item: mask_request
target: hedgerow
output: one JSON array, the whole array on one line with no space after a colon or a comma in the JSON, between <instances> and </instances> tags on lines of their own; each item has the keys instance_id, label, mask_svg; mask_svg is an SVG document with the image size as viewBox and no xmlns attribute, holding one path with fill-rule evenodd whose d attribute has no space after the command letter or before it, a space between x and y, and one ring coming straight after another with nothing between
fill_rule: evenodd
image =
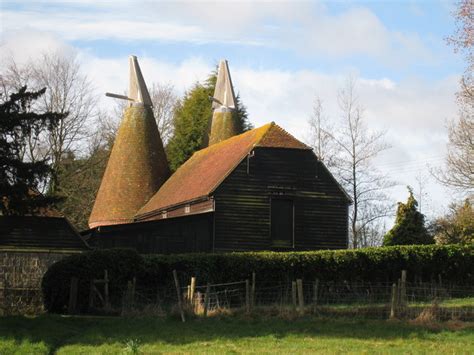
<instances>
[{"instance_id":1,"label":"hedgerow","mask_svg":"<svg viewBox=\"0 0 474 355\"><path fill-rule=\"evenodd\" d=\"M299 278L312 281L317 278L323 281L370 282L376 283L396 281L400 276L401 270L407 270L408 281L421 280L428 282L434 280L447 284L470 285L474 284L474 245L451 245L445 246L429 245L423 246L401 246L347 250L298 252L246 252L218 254L139 255L133 250L116 249L95 251L69 257L54 264L44 276L42 285L46 309L51 312L63 312L67 306L69 291L70 279L74 276L79 278L79 293L78 302L79 310L86 311L87 305L90 279L103 277L103 271L107 268L111 280L110 291L112 304L119 305L126 282L136 277L138 287L144 290L154 290L173 287L172 271L177 270L182 281L188 282L191 276L196 276L199 284L228 282L248 279L255 271L258 285L267 285L286 282Z\"/></svg>"}]
</instances>

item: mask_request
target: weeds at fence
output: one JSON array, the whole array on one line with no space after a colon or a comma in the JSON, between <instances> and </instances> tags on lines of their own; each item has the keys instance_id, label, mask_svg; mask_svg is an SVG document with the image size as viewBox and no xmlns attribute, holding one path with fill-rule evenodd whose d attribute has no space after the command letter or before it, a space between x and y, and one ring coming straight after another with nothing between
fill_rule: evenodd
<instances>
[{"instance_id":1,"label":"weeds at fence","mask_svg":"<svg viewBox=\"0 0 474 355\"><path fill-rule=\"evenodd\" d=\"M188 280L175 271L175 287L157 287L152 289L149 282L144 286L132 278L119 290L121 303L111 304L108 284L110 280L108 273L104 269L104 279L90 281L89 307L86 312L76 309L79 285L88 284L71 279L69 302L66 312L70 314L86 313L90 314L119 315L126 317L150 316L157 317L177 316L183 321L189 318L208 317L216 317L233 314L240 314L247 317L272 317L276 316L289 320L304 316L313 315L325 317L360 317L378 319L406 319L421 323L428 323L441 320L466 321L474 321L474 287L464 286L444 285L440 282L406 282L406 272L402 272L399 279L392 283L372 282L337 282L299 279L273 284L267 282L259 284L258 274L254 273L247 279L214 284L193 277ZM24 306L30 302L32 309L38 309L37 302L29 299L33 291L22 294L17 290L14 298Z\"/></svg>"},{"instance_id":2,"label":"weeds at fence","mask_svg":"<svg viewBox=\"0 0 474 355\"><path fill-rule=\"evenodd\" d=\"M451 320L474 321L474 287L458 287L429 283L406 283L406 273L402 273L401 278L394 283L374 283L322 282L316 279L310 283L300 279L286 283L281 283L259 287L257 275L253 274L250 279L217 284L201 283L194 277L187 281L179 278L178 273L174 272L176 281L174 290L141 288L134 280L129 282L123 292L122 308L113 311L124 316L137 316L141 315L163 317L171 314L180 317L184 322L186 318L201 317L213 317L232 314L240 314L259 317L276 316L286 319L310 315L329 317L362 317L380 319L411 319L421 323L442 320Z\"/></svg>"}]
</instances>

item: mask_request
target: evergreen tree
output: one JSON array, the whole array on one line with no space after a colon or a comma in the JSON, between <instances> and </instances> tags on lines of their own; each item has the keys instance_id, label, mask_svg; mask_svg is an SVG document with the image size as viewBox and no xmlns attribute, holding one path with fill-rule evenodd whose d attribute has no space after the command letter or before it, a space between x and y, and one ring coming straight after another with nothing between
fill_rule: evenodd
<instances>
[{"instance_id":1,"label":"evergreen tree","mask_svg":"<svg viewBox=\"0 0 474 355\"><path fill-rule=\"evenodd\" d=\"M50 132L67 114L49 112L37 113L32 110L32 103L44 94L46 89L33 92L27 91L26 85L16 93L11 94L9 99L0 105L0 206L2 215L10 215L33 214L57 201L57 199L50 196L46 197L39 193L39 189L47 184L51 169L46 159L34 161L25 161L24 156L28 142L37 142L42 133Z\"/></svg>"},{"instance_id":2,"label":"evergreen tree","mask_svg":"<svg viewBox=\"0 0 474 355\"><path fill-rule=\"evenodd\" d=\"M217 71L213 71L204 84L196 83L190 91L186 93L183 100L177 107L174 118L174 133L166 148L168 158L171 170L174 171L189 158L194 152L207 146L208 142L210 127L213 113L209 97L213 95L217 78ZM251 129L252 125L249 123L246 108L240 101L239 95L236 96L236 108L234 114L239 124L241 132Z\"/></svg>"},{"instance_id":3,"label":"evergreen tree","mask_svg":"<svg viewBox=\"0 0 474 355\"><path fill-rule=\"evenodd\" d=\"M408 186L409 196L406 203L398 203L397 215L394 227L385 235L383 245L386 246L420 244L430 244L434 243L432 236L430 236L425 226L425 216L417 210L418 203L413 195L412 189Z\"/></svg>"}]
</instances>

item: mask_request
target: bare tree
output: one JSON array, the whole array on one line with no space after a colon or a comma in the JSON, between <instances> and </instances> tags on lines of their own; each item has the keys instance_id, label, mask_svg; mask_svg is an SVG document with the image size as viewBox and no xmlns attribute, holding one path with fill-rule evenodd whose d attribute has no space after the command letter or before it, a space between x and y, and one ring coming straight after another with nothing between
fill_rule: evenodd
<instances>
[{"instance_id":1,"label":"bare tree","mask_svg":"<svg viewBox=\"0 0 474 355\"><path fill-rule=\"evenodd\" d=\"M359 230L359 233L361 241L361 246L366 247L375 247L383 245L383 238L387 230L384 219L378 219L372 223L363 225Z\"/></svg>"},{"instance_id":2,"label":"bare tree","mask_svg":"<svg viewBox=\"0 0 474 355\"><path fill-rule=\"evenodd\" d=\"M309 132L306 138L306 143L313 148L317 156L326 166L330 168L334 165L335 147L334 141L330 133L333 129L328 122L327 116L324 114L322 100L316 95L314 102L312 115L308 118Z\"/></svg>"},{"instance_id":3,"label":"bare tree","mask_svg":"<svg viewBox=\"0 0 474 355\"><path fill-rule=\"evenodd\" d=\"M457 97L459 108L459 117L448 125L448 135L449 139L448 148L444 169L436 171L434 175L440 182L449 187L451 187L468 196L473 193L474 189L474 80L473 76L474 68L474 56L473 52L474 36L474 1L470 0L460 0L458 4L455 14L457 28L454 35L448 38L448 43L454 47L455 52L460 52L464 54L467 65L466 69L460 81L461 90L457 93Z\"/></svg>"},{"instance_id":4,"label":"bare tree","mask_svg":"<svg viewBox=\"0 0 474 355\"><path fill-rule=\"evenodd\" d=\"M80 157L76 157L73 153L69 153L63 158L62 167L60 171L61 189L61 194L66 197L60 204L60 209L77 228L82 229L88 228L88 219L92 210L93 204L103 176L114 140L117 127L109 122L114 122L104 113L99 111L99 117L94 134L88 141Z\"/></svg>"},{"instance_id":5,"label":"bare tree","mask_svg":"<svg viewBox=\"0 0 474 355\"><path fill-rule=\"evenodd\" d=\"M64 156L67 152L77 153L84 145L84 141L89 137L88 123L92 123L97 114L97 99L93 92L93 87L91 81L81 73L80 66L75 57L68 57L57 54L44 54L39 64L33 65L33 79L38 86L48 88L47 92L41 104L45 110L69 114L66 118L48 137L53 174L50 186L51 193L57 191L59 187L58 173Z\"/></svg>"},{"instance_id":6,"label":"bare tree","mask_svg":"<svg viewBox=\"0 0 474 355\"><path fill-rule=\"evenodd\" d=\"M166 146L174 131L174 114L179 101L179 99L172 84L166 83L153 83L149 90L151 99L153 104L153 112L160 135L164 145ZM127 104L124 100L117 100L115 108L115 116L121 118L124 110ZM115 121L118 126L119 121Z\"/></svg>"},{"instance_id":7,"label":"bare tree","mask_svg":"<svg viewBox=\"0 0 474 355\"><path fill-rule=\"evenodd\" d=\"M474 192L474 117L472 113L466 112L462 112L456 122L451 122L448 128L448 132L449 142L447 148L447 152L444 169L435 171L435 177L442 183L447 186L455 189L464 195L468 196Z\"/></svg>"},{"instance_id":8,"label":"bare tree","mask_svg":"<svg viewBox=\"0 0 474 355\"><path fill-rule=\"evenodd\" d=\"M392 187L393 183L384 175L378 172L374 166L373 159L381 152L390 147L384 140L385 132L372 131L368 128L363 115L363 110L358 101L356 90L356 81L352 78L348 78L344 87L338 92L338 102L342 115L340 123L330 134L338 149L334 158L334 172L353 200L350 212L350 230L352 247L356 248L367 245L367 241L363 239L364 232L374 227L376 222L390 214L392 210L392 206L385 192L387 188Z\"/></svg>"},{"instance_id":9,"label":"bare tree","mask_svg":"<svg viewBox=\"0 0 474 355\"><path fill-rule=\"evenodd\" d=\"M174 114L179 101L178 97L173 86L170 84L153 83L150 94L153 104L153 109L158 128L164 145L166 145L173 133L174 129Z\"/></svg>"},{"instance_id":10,"label":"bare tree","mask_svg":"<svg viewBox=\"0 0 474 355\"><path fill-rule=\"evenodd\" d=\"M2 85L4 92L23 85L27 85L33 89L46 88L46 93L37 104L36 109L67 114L66 118L48 134L36 142L30 142L25 152L25 159L32 161L49 158L52 169L52 175L49 181L49 190L53 193L59 189L60 182L58 178L63 158L70 153L77 155L86 147L90 134L90 126L97 116L97 101L91 81L81 71L80 66L75 57L56 53L46 53L41 56L39 60L29 62L21 66L17 65L12 59L2 74Z\"/></svg>"}]
</instances>

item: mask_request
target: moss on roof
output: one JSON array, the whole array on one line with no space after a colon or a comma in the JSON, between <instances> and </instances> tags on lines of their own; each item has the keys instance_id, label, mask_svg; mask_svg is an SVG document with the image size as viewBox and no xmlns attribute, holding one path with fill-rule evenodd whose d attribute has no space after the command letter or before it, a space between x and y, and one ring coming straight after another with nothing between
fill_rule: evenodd
<instances>
[{"instance_id":1,"label":"moss on roof","mask_svg":"<svg viewBox=\"0 0 474 355\"><path fill-rule=\"evenodd\" d=\"M212 193L249 152L255 147L302 149L311 149L274 123L270 123L261 127L230 138L224 141L212 145L197 152L176 171L150 200L146 205L137 212L137 218L141 219L160 210L192 200L207 196Z\"/></svg>"},{"instance_id":2,"label":"moss on roof","mask_svg":"<svg viewBox=\"0 0 474 355\"><path fill-rule=\"evenodd\" d=\"M166 180L170 174L169 168L163 146L151 108L143 105L135 105L125 110L122 122L118 131L114 144L94 205L89 221L89 226L93 228L98 226L125 223L130 222L137 211L147 202Z\"/></svg>"},{"instance_id":3,"label":"moss on roof","mask_svg":"<svg viewBox=\"0 0 474 355\"><path fill-rule=\"evenodd\" d=\"M209 146L220 142L230 138L238 134L239 132L237 123L233 113L229 111L230 112L222 112L214 111L212 120L211 131L209 139Z\"/></svg>"}]
</instances>

